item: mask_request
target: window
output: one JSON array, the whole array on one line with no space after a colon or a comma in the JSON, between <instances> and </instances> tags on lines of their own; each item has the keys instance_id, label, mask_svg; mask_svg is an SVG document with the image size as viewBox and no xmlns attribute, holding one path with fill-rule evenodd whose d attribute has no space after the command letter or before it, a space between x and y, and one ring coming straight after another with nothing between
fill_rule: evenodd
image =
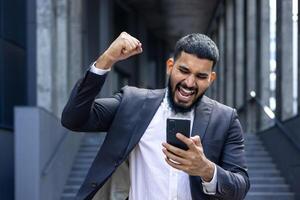
<instances>
[{"instance_id":1,"label":"window","mask_svg":"<svg viewBox=\"0 0 300 200\"><path fill-rule=\"evenodd\" d=\"M26 17L26 1L18 0L4 1L6 0L0 0L0 70L0 127L13 128L13 109L15 105L24 105L27 99L26 92L26 53L25 55L26 33L25 23Z\"/></svg>"}]
</instances>

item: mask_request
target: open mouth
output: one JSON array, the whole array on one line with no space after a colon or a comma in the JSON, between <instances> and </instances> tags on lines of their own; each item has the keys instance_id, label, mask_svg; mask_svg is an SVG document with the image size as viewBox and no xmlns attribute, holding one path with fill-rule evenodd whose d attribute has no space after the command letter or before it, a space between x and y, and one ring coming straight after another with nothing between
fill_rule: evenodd
<instances>
[{"instance_id":1,"label":"open mouth","mask_svg":"<svg viewBox=\"0 0 300 200\"><path fill-rule=\"evenodd\" d=\"M182 102L186 103L190 101L190 99L191 101L193 97L196 92L195 89L191 89L184 87L180 85L177 88L177 96L179 101Z\"/></svg>"}]
</instances>

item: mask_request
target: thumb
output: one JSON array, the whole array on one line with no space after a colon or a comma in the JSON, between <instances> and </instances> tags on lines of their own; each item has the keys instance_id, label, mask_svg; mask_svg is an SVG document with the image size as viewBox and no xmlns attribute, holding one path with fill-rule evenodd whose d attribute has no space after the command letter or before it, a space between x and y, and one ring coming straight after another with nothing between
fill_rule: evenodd
<instances>
[{"instance_id":1,"label":"thumb","mask_svg":"<svg viewBox=\"0 0 300 200\"><path fill-rule=\"evenodd\" d=\"M196 145L198 146L202 146L200 138L197 134L196 136L191 137L191 138Z\"/></svg>"}]
</instances>

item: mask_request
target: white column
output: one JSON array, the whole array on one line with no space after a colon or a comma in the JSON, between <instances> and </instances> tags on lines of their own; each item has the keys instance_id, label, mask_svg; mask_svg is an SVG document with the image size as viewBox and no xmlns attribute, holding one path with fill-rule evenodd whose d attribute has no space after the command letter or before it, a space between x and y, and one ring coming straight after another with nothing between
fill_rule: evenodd
<instances>
[{"instance_id":1,"label":"white column","mask_svg":"<svg viewBox=\"0 0 300 200\"><path fill-rule=\"evenodd\" d=\"M292 0L281 0L282 8L282 14L281 19L282 17L281 36L281 54L282 58L281 62L282 78L281 86L282 90L282 120L288 119L293 116L293 48L293 33L292 10Z\"/></svg>"},{"instance_id":2,"label":"white column","mask_svg":"<svg viewBox=\"0 0 300 200\"><path fill-rule=\"evenodd\" d=\"M80 0L71 0L73 1L69 1L69 16L69 50L69 55L68 76L68 81L69 89L73 87L75 83L82 75L83 69L86 66L82 66L83 62L82 61L83 50L82 41L82 1Z\"/></svg>"},{"instance_id":3,"label":"white column","mask_svg":"<svg viewBox=\"0 0 300 200\"><path fill-rule=\"evenodd\" d=\"M210 87L210 97L214 99L217 99L217 85L215 81ZM215 31L211 37L214 42L218 45L217 43L218 37L217 33ZM215 68L218 66L215 66L214 71L218 70Z\"/></svg>"},{"instance_id":4,"label":"white column","mask_svg":"<svg viewBox=\"0 0 300 200\"><path fill-rule=\"evenodd\" d=\"M256 9L256 1L246 1L247 5L247 36L246 40L247 44L247 69L245 73L247 74L247 88L246 90L247 94L247 98L251 97L249 95L251 91L255 91L256 89L256 49L256 30L256 18L257 14ZM256 110L256 105L249 105L248 103L247 112L247 131L254 132L257 130L255 128L256 124L256 115L255 108Z\"/></svg>"},{"instance_id":5,"label":"white column","mask_svg":"<svg viewBox=\"0 0 300 200\"><path fill-rule=\"evenodd\" d=\"M270 14L269 1L261 1L260 4L260 8L261 10L259 11L261 16L260 25L260 39L259 37L260 45L260 70L260 98L263 105L269 105L269 99L271 95L270 86ZM271 125L271 121L261 108L261 116L260 120L261 120L260 126L261 125L260 129L264 129L269 127Z\"/></svg>"},{"instance_id":6,"label":"white column","mask_svg":"<svg viewBox=\"0 0 300 200\"><path fill-rule=\"evenodd\" d=\"M99 34L100 32L100 37L99 42L100 40L99 48L100 46L99 55L105 51L109 46L113 39L114 34L113 33L113 24L114 26L113 19L113 2L109 0L101 0L100 3L100 10L99 14L100 20L99 28L100 26ZM105 83L101 92L101 96L109 96L113 94L114 90L117 86L117 77L116 73L112 70L109 74L105 82Z\"/></svg>"},{"instance_id":7,"label":"white column","mask_svg":"<svg viewBox=\"0 0 300 200\"><path fill-rule=\"evenodd\" d=\"M59 117L66 102L69 94L68 87L68 77L67 73L68 65L68 13L68 4L67 0L57 0L56 5L56 11L57 15L56 22L57 20L56 28L57 33L56 48L56 63L54 67L55 69L54 83L55 89L55 108L54 112Z\"/></svg>"},{"instance_id":8,"label":"white column","mask_svg":"<svg viewBox=\"0 0 300 200\"><path fill-rule=\"evenodd\" d=\"M55 22L54 7L53 0L36 0L37 20L37 45L36 49L37 61L37 106L42 107L51 112L53 108L53 99L52 101L53 93L53 66L56 64L55 59L55 55L53 51L55 48L56 43L55 40L56 33L55 28L56 30Z\"/></svg>"},{"instance_id":9,"label":"white column","mask_svg":"<svg viewBox=\"0 0 300 200\"><path fill-rule=\"evenodd\" d=\"M245 74L244 67L245 69L244 60L245 60L244 53L245 49L244 42L244 25L245 27L244 20L244 1L239 0L235 0L236 8L235 17L236 21L235 28L236 32L236 36L235 41L236 39L235 45L236 53L235 57L236 67L236 80L234 84L236 84L236 107L239 108L244 105L245 101L244 96L245 91L244 90L244 72Z\"/></svg>"},{"instance_id":10,"label":"white column","mask_svg":"<svg viewBox=\"0 0 300 200\"><path fill-rule=\"evenodd\" d=\"M226 69L225 74L226 72L226 79L225 77L226 83L226 94L225 92L226 98L226 104L233 107L234 89L233 84L237 84L234 78L234 74L233 69L234 71L233 60L233 47L234 49L233 42L233 33L234 29L233 18L233 4L232 0L227 0L226 3L225 9L226 17L226 28L225 26L226 32L226 39L225 37L226 45Z\"/></svg>"},{"instance_id":11,"label":"white column","mask_svg":"<svg viewBox=\"0 0 300 200\"><path fill-rule=\"evenodd\" d=\"M225 33L224 18L221 18L219 24L219 28L218 41L220 56L218 65L216 67L219 69L215 69L218 71L217 76L218 94L218 102L219 100L222 104L224 102L225 94L224 88L225 70L225 50L224 45L225 37Z\"/></svg>"}]
</instances>

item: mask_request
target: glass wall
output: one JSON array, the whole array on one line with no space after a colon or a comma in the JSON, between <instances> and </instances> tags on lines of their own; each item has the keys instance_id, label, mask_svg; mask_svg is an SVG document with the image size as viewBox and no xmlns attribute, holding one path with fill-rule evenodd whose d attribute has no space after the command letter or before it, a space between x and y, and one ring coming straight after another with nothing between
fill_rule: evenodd
<instances>
[{"instance_id":1,"label":"glass wall","mask_svg":"<svg viewBox=\"0 0 300 200\"><path fill-rule=\"evenodd\" d=\"M26 6L26 1L20 0L0 0L0 127L9 128L13 128L13 107L16 105L24 105L26 102L26 82L25 80L27 71L26 68L26 14L25 10Z\"/></svg>"}]
</instances>

